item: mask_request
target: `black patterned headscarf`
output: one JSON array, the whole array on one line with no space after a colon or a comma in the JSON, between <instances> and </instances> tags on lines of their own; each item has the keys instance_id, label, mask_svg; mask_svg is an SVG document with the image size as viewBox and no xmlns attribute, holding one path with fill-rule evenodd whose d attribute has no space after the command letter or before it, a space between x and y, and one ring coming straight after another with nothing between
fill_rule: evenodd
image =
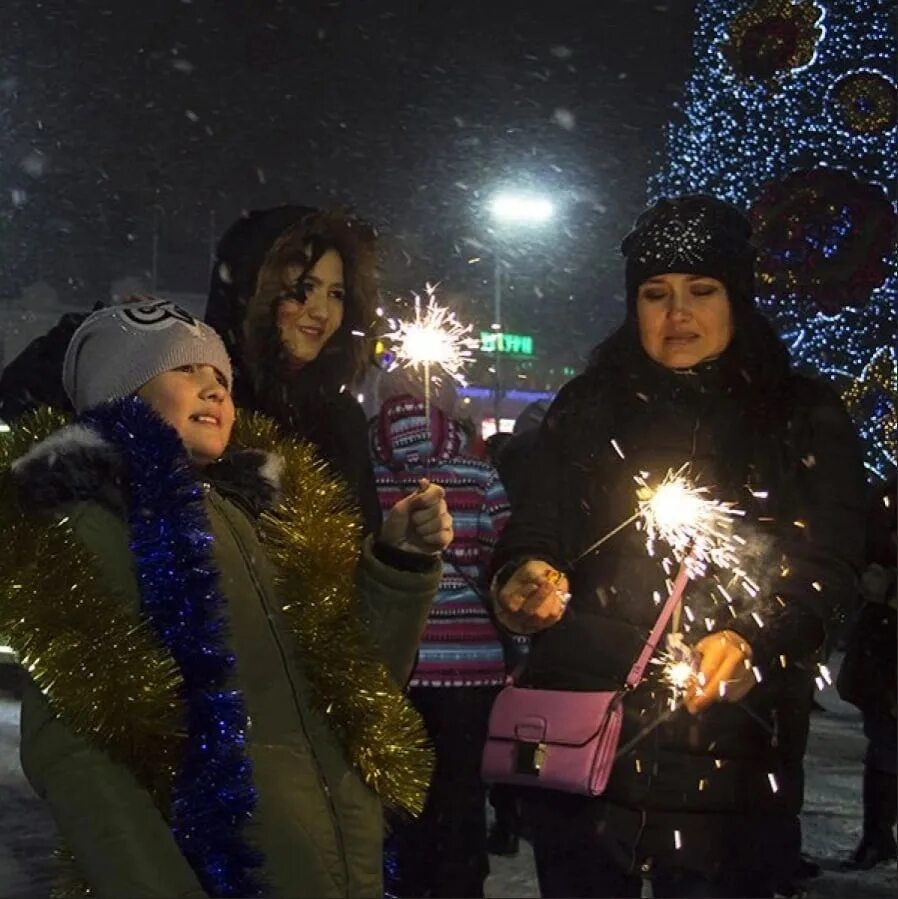
<instances>
[{"instance_id":1,"label":"black patterned headscarf","mask_svg":"<svg viewBox=\"0 0 898 899\"><path fill-rule=\"evenodd\" d=\"M751 226L743 214L733 206L710 195L697 194L659 200L638 218L633 229L622 242L621 250L626 259L626 281L628 314L635 312L635 300L640 285L650 278L669 273L692 274L715 278L724 284L734 307L754 300L754 266L757 251L751 241Z\"/></svg>"}]
</instances>

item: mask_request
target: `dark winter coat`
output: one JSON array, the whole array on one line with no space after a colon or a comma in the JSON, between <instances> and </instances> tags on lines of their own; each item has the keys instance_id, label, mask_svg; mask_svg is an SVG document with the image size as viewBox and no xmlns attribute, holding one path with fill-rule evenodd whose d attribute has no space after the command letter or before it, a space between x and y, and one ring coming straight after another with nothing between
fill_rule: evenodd
<instances>
[{"instance_id":1,"label":"dark winter coat","mask_svg":"<svg viewBox=\"0 0 898 899\"><path fill-rule=\"evenodd\" d=\"M632 335L617 342L628 349L613 353L562 389L541 429L523 489L519 491L494 561L507 572L526 559L543 559L568 574L573 597L562 621L534 636L526 679L531 685L572 690L619 688L654 622L666 590L662 566L646 552L645 535L631 526L579 561L582 551L635 512L635 475L647 471L654 480L688 462L697 483L711 487L715 498L734 502L747 513L738 530L746 536L745 567L762 589L757 600L730 585L734 612L730 612L712 578L692 582L686 593L684 628L691 643L716 630L735 630L749 641L763 679L739 705L720 701L696 717L678 709L616 763L604 800L596 803L596 815L631 820L617 835L634 865L648 855L674 866L702 866L716 858L734 866L760 864L745 823L761 822L753 832L777 842L772 822L796 815L800 792L788 772L796 749L781 742L801 721L782 722L783 716L807 717L807 708L790 707L783 697L793 693L823 647L834 608L851 596L863 545L863 473L857 439L838 398L821 384L786 373L780 380L775 408L750 408L740 393L739 376L726 356L683 374L662 368L636 349ZM622 746L667 711L668 694L650 670L644 685L626 697ZM673 830L681 831L682 849L674 849Z\"/></svg>"},{"instance_id":2,"label":"dark winter coat","mask_svg":"<svg viewBox=\"0 0 898 899\"><path fill-rule=\"evenodd\" d=\"M381 894L381 803L351 764L331 724L312 707L309 679L292 648L294 644L275 591L274 576L247 510L268 508L279 487L270 479L277 468L265 453L246 451L232 456L228 464L206 470L205 512L210 526L221 591L227 603L228 644L237 656L235 687L241 690L250 723L247 746L259 801L248 830L252 844L263 851L269 895L288 897L369 897ZM112 760L99 744L73 733L33 685L23 698L21 763L32 785L49 803L80 870L99 897L205 896L196 875L177 846L163 812L127 766ZM15 473L21 495L31 497L28 515L39 511L57 520L63 514L77 538L97 560L103 580L137 620L140 600L114 449L73 426L41 443ZM386 665L397 681L405 683L439 578L439 565L431 561L426 571L403 571L383 561L367 538L357 575L362 615ZM67 603L67 596L46 596L47 603ZM62 675L78 679L80 669Z\"/></svg>"},{"instance_id":3,"label":"dark winter coat","mask_svg":"<svg viewBox=\"0 0 898 899\"><path fill-rule=\"evenodd\" d=\"M28 344L18 356L5 366L0 374L0 420L12 424L24 415L44 405L65 412L72 412L72 406L63 388L62 379L62 362L72 336L89 313L73 313L64 314L49 332ZM94 309L101 308L102 304L97 304Z\"/></svg>"},{"instance_id":4,"label":"dark winter coat","mask_svg":"<svg viewBox=\"0 0 898 899\"><path fill-rule=\"evenodd\" d=\"M896 573L896 551L895 474L872 496L868 518L866 561L868 565L861 579L861 606L851 628L845 655L839 670L837 688L843 699L857 706L866 714L895 718L898 657L898 577Z\"/></svg>"},{"instance_id":5,"label":"dark winter coat","mask_svg":"<svg viewBox=\"0 0 898 899\"><path fill-rule=\"evenodd\" d=\"M271 248L283 233L317 211L308 207L286 206L247 215L228 230L218 245L204 320L220 333L234 365L234 399L239 408L260 412L276 420L289 436L312 442L337 474L347 482L358 499L366 532L376 532L380 528L381 514L367 449L367 423L363 410L348 388L352 373L345 364L348 353L346 342L359 340L351 335L352 323L346 321L314 362L298 371L288 369L277 346L258 359L245 336L245 321L256 290L259 273ZM264 380L251 377L253 369L266 372Z\"/></svg>"},{"instance_id":6,"label":"dark winter coat","mask_svg":"<svg viewBox=\"0 0 898 899\"><path fill-rule=\"evenodd\" d=\"M496 466L501 480L506 489L509 500L513 508L519 501L519 494L527 490L527 475L532 464L534 450L537 443L539 430L534 428L514 435L506 442L497 455Z\"/></svg>"}]
</instances>

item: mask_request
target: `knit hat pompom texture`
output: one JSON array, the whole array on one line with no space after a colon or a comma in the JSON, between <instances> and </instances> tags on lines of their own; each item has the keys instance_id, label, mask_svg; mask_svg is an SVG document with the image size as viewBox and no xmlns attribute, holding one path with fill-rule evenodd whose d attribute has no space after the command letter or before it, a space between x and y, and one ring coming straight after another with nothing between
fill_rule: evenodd
<instances>
[{"instance_id":1,"label":"knit hat pompom texture","mask_svg":"<svg viewBox=\"0 0 898 899\"><path fill-rule=\"evenodd\" d=\"M231 363L223 343L215 330L170 301L147 298L101 309L91 314L74 333L66 352L63 365L63 386L76 411L80 412L107 401L132 395L151 379L164 372L186 365L210 365L226 378L229 391L232 385Z\"/></svg>"},{"instance_id":2,"label":"knit hat pompom texture","mask_svg":"<svg viewBox=\"0 0 898 899\"><path fill-rule=\"evenodd\" d=\"M621 250L626 259L626 283L628 308L633 309L639 286L651 277L671 273L700 275L717 279L726 286L731 300L752 301L754 297L754 266L757 251L751 241L751 225L744 215L735 207L710 195L696 194L661 199L639 216L632 230L623 241Z\"/></svg>"}]
</instances>

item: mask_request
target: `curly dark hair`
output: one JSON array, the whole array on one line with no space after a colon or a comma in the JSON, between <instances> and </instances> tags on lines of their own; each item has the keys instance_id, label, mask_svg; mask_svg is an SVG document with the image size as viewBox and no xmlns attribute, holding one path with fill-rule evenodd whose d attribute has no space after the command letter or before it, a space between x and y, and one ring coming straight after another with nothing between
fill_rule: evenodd
<instances>
[{"instance_id":1,"label":"curly dark hair","mask_svg":"<svg viewBox=\"0 0 898 899\"><path fill-rule=\"evenodd\" d=\"M376 233L371 226L340 209L324 210L295 206L284 206L248 214L229 229L219 244L205 320L220 330L246 388L249 379L253 393L270 394L286 381L297 379L298 373L291 373L290 357L282 343L276 322L278 304L283 298L283 283L277 275L290 263L298 264L300 282L326 252L333 250L342 258L345 286L343 322L314 361L302 369L302 382L328 390L350 383L361 374L370 358L369 341L352 334L369 330L377 303L378 283Z\"/></svg>"}]
</instances>

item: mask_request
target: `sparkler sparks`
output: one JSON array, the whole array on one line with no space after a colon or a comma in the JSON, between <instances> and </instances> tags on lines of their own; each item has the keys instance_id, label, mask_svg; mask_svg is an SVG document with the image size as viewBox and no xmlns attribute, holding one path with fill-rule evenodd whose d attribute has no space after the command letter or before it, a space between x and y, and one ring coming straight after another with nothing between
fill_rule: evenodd
<instances>
[{"instance_id":1,"label":"sparkler sparks","mask_svg":"<svg viewBox=\"0 0 898 899\"><path fill-rule=\"evenodd\" d=\"M426 305L422 307L422 298L416 293L414 317L407 320L389 319L391 330L384 339L392 342L396 358L396 365L401 367L424 368L428 381L430 367L440 369L461 384L465 384L463 373L464 366L473 361L473 351L479 347L479 341L471 335L472 325L463 325L449 309L436 303L435 286L426 284Z\"/></svg>"},{"instance_id":2,"label":"sparkler sparks","mask_svg":"<svg viewBox=\"0 0 898 899\"><path fill-rule=\"evenodd\" d=\"M574 561L578 561L635 521L647 534L646 547L649 555L654 555L655 543L659 538L669 545L677 562L686 562L690 567L690 575L694 577L704 574L708 562L724 569L736 566L738 546L743 542L733 532L733 518L745 514L733 504L708 498L709 488L695 486L686 475L688 464L675 471L669 470L657 487L650 486L645 472L633 477L637 484L637 509L634 514L581 552Z\"/></svg>"},{"instance_id":3,"label":"sparkler sparks","mask_svg":"<svg viewBox=\"0 0 898 899\"><path fill-rule=\"evenodd\" d=\"M702 574L709 562L720 568L732 568L737 560L737 544L733 532L733 517L745 514L732 504L708 498L709 488L695 486L685 474L687 465L674 472L670 469L658 487L652 488L642 476L637 476L638 515L647 537L647 549L652 555L655 543L659 538L669 545L677 561L682 562L690 556L695 567L694 574Z\"/></svg>"},{"instance_id":4,"label":"sparkler sparks","mask_svg":"<svg viewBox=\"0 0 898 899\"><path fill-rule=\"evenodd\" d=\"M680 701L684 699L689 689L697 683L700 661L700 656L683 641L682 633L674 632L666 636L666 649L651 660L651 664L660 667L659 680L670 688L669 703L672 710Z\"/></svg>"}]
</instances>

